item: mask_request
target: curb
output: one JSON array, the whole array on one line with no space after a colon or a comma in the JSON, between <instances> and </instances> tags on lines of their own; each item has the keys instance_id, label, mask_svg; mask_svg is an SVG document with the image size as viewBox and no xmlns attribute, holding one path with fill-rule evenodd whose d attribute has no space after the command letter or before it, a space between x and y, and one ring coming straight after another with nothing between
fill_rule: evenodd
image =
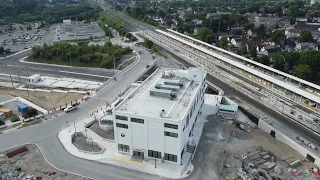
<instances>
[{"instance_id":1,"label":"curb","mask_svg":"<svg viewBox=\"0 0 320 180\"><path fill-rule=\"evenodd\" d=\"M14 148L21 147L19 146L33 145L37 146L40 151L42 156L47 163L54 168L62 172L68 173L74 175L85 178L94 180L93 178L85 176L75 173L60 169L61 168L58 168L52 164L46 159L45 155L42 150L40 146L38 144L34 143L25 143L27 144L22 144L12 147L9 148L2 151L7 151Z\"/></svg>"}]
</instances>

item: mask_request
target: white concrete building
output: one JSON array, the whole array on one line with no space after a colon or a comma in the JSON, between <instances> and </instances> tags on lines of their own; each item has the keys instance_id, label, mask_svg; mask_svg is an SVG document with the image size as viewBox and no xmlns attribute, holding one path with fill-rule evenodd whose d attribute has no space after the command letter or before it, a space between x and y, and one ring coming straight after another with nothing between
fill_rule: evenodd
<instances>
[{"instance_id":1,"label":"white concrete building","mask_svg":"<svg viewBox=\"0 0 320 180\"><path fill-rule=\"evenodd\" d=\"M118 152L130 155L134 158L136 156L146 160L150 159L152 160L159 159L163 162L170 162L180 164L184 152L189 152L190 147L193 142L189 142L189 138L192 134L193 126L200 112L199 111L204 101L205 86L205 73L202 69L196 68L190 68L186 70L160 69L156 71L114 109L113 113L114 119L114 125L115 141L118 147Z\"/></svg>"},{"instance_id":2,"label":"white concrete building","mask_svg":"<svg viewBox=\"0 0 320 180\"><path fill-rule=\"evenodd\" d=\"M103 29L95 22L88 23L78 22L71 22L71 20L63 20L63 24L57 26L55 34L55 38L57 41L74 40L85 40L96 37L100 38L105 36L105 33Z\"/></svg>"}]
</instances>

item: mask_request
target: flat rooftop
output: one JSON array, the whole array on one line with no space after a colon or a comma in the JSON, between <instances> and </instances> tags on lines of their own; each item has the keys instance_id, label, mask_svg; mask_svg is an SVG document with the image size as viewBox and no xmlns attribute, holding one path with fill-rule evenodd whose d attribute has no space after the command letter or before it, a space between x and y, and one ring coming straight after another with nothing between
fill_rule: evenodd
<instances>
[{"instance_id":1,"label":"flat rooftop","mask_svg":"<svg viewBox=\"0 0 320 180\"><path fill-rule=\"evenodd\" d=\"M57 31L61 33L59 34L70 33L82 34L91 33L104 32L104 31L96 22L88 23L76 22L78 23L64 23L57 26Z\"/></svg>"},{"instance_id":2,"label":"flat rooftop","mask_svg":"<svg viewBox=\"0 0 320 180\"><path fill-rule=\"evenodd\" d=\"M136 114L136 115L152 117L169 119L175 121L181 121L186 114L189 106L192 101L195 97L196 93L200 87L200 85L204 79L205 75L204 70L197 68L190 68L186 70L174 69L158 69L148 78L131 94L122 102L115 108L115 112L121 112L131 114ZM179 81L180 87L178 84ZM172 84L178 83L175 85ZM182 87L181 82L183 85Z\"/></svg>"}]
</instances>

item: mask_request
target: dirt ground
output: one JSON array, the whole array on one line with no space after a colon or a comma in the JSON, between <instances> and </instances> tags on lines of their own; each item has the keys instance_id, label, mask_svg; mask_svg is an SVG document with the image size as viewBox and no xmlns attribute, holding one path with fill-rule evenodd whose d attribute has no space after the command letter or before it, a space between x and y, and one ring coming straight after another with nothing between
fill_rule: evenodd
<instances>
[{"instance_id":1,"label":"dirt ground","mask_svg":"<svg viewBox=\"0 0 320 180\"><path fill-rule=\"evenodd\" d=\"M288 170L288 165L285 161L281 161L281 159L290 156L295 159L305 160L305 158L301 155L294 149L283 143L279 141L274 139L271 135L264 133L262 130L253 128L250 132L241 131L237 131L235 136L229 136L229 142L225 146L225 151L226 149L224 164L228 164L231 165L231 172L227 172L226 168L223 169L223 176L231 178L236 178L238 170L241 166L241 160L234 157L240 157L243 155L250 156L254 156L253 151L258 147L262 147L266 151L272 153L277 159L277 166L282 170L282 174L277 176L285 179L291 177L291 173ZM310 166L313 164L306 161L304 161L301 165L296 168L297 171L304 172ZM231 132L236 129L234 124L228 123L224 123L226 129ZM272 170L270 174L276 175Z\"/></svg>"},{"instance_id":2,"label":"dirt ground","mask_svg":"<svg viewBox=\"0 0 320 180\"><path fill-rule=\"evenodd\" d=\"M39 92L29 91L29 96L27 91L17 90L11 88L3 87L0 86L0 94L5 94L13 96L17 96L22 97L45 109L48 110L52 110L53 108L57 108L61 105L65 105L67 102L68 104L72 101L79 100L84 95L77 93L68 93L48 92Z\"/></svg>"},{"instance_id":3,"label":"dirt ground","mask_svg":"<svg viewBox=\"0 0 320 180\"><path fill-rule=\"evenodd\" d=\"M87 180L87 178L85 178L74 175L57 170L46 162L39 149L36 145L27 145L28 151L14 156L11 158L7 158L4 153L0 158L0 169L2 173L6 171L6 172L10 171L11 172L20 174L25 171L26 175L31 175L35 176L40 177L44 180ZM16 170L19 169L19 171ZM10 149L9 152L11 151ZM15 172L12 171L17 171Z\"/></svg>"}]
</instances>

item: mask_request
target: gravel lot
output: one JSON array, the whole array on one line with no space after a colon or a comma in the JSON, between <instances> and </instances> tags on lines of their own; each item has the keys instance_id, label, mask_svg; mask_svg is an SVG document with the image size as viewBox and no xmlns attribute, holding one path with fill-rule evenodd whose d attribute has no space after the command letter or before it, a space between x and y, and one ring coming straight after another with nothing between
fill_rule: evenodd
<instances>
[{"instance_id":1,"label":"gravel lot","mask_svg":"<svg viewBox=\"0 0 320 180\"><path fill-rule=\"evenodd\" d=\"M22 97L32 102L37 105L42 107L47 110L51 110L54 108L58 108L60 105L65 106L66 102L68 104L72 101L79 100L82 96L83 98L83 94L73 93L67 93L47 92L39 92L29 91L29 96L27 91L17 90L16 90L9 88L4 87L0 87L0 94L7 95Z\"/></svg>"},{"instance_id":2,"label":"gravel lot","mask_svg":"<svg viewBox=\"0 0 320 180\"><path fill-rule=\"evenodd\" d=\"M2 152L0 159L0 173L1 171L0 180L1 176L5 177L11 177L8 179L13 179L15 175L18 176L21 174L25 174L24 178L28 175L33 176L40 177L44 180L86 180L88 179L74 175L60 171L56 169L46 162L39 148L35 145L26 145L29 151L14 156L11 158L7 158L5 154L7 152ZM8 153L14 149L7 151Z\"/></svg>"}]
</instances>

